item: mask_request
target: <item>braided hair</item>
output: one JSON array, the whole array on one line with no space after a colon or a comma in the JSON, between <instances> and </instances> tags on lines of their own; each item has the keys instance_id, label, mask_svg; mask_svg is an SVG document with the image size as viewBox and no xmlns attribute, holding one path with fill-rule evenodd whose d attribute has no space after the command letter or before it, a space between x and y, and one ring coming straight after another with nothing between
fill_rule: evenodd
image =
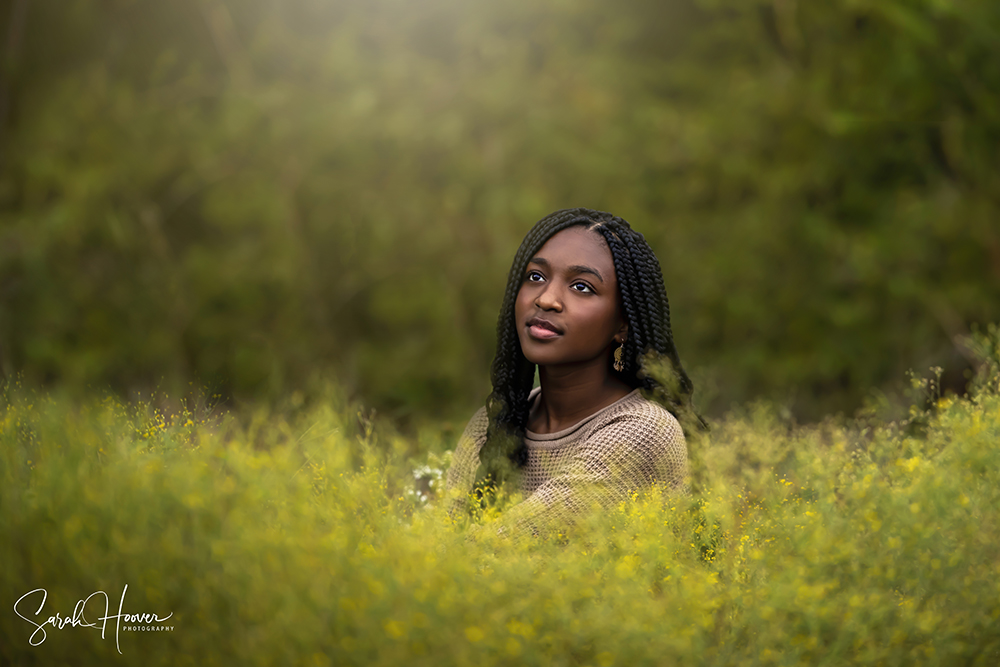
<instances>
[{"instance_id":1,"label":"braided hair","mask_svg":"<svg viewBox=\"0 0 1000 667\"><path fill-rule=\"evenodd\" d=\"M480 452L480 464L477 474L477 488L503 483L513 469L523 467L527 461L527 450L524 439L530 408L528 397L534 382L535 364L527 360L522 352L515 322L515 304L527 264L550 238L560 231L580 224L602 235L608 244L613 259L624 317L629 327L622 357L624 368L618 374L620 379L632 388L643 388L681 421L681 412L690 411L693 384L681 365L671 332L669 307L659 262L642 235L632 229L626 221L609 213L582 208L558 210L540 220L525 236L512 263L498 319L496 351L491 370L492 391L487 400L488 423L486 440ZM644 371L642 359L647 355L668 361L673 370L672 387L666 387ZM704 426L704 421L695 414L695 420Z\"/></svg>"}]
</instances>

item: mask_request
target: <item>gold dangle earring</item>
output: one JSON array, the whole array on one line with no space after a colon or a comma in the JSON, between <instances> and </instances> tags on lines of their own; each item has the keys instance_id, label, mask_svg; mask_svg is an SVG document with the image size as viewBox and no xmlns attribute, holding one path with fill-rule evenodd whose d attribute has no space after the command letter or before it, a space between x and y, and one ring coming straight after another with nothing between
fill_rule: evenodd
<instances>
[{"instance_id":1,"label":"gold dangle earring","mask_svg":"<svg viewBox=\"0 0 1000 667\"><path fill-rule=\"evenodd\" d=\"M625 340L623 339L619 347L614 352L614 360L613 367L617 372L621 372L624 370L623 353L624 344Z\"/></svg>"}]
</instances>

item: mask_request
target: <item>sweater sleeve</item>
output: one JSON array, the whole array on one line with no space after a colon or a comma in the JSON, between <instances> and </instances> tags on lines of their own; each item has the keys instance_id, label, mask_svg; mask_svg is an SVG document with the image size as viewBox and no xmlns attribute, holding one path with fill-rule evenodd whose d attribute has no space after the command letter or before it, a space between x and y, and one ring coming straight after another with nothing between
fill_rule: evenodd
<instances>
[{"instance_id":1,"label":"sweater sleeve","mask_svg":"<svg viewBox=\"0 0 1000 667\"><path fill-rule=\"evenodd\" d=\"M608 507L629 498L630 494L658 483L670 491L685 492L688 472L686 443L681 427L671 414L657 405L648 403L640 409L617 415L595 426L563 468L539 486L529 497L509 511L502 521L515 535L537 532L547 526L561 527L568 525L596 505Z\"/></svg>"},{"instance_id":2,"label":"sweater sleeve","mask_svg":"<svg viewBox=\"0 0 1000 667\"><path fill-rule=\"evenodd\" d=\"M469 421L457 445L453 455L452 462L446 477L446 496L453 509L462 503L465 497L472 489L479 463L479 451L485 442L488 423L487 408L483 407L478 410Z\"/></svg>"}]
</instances>

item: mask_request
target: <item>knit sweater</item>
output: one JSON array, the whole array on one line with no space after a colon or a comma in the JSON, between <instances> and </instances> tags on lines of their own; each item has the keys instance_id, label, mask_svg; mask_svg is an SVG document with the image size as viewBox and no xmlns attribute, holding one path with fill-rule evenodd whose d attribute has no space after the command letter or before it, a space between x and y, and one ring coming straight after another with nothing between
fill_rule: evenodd
<instances>
[{"instance_id":1,"label":"knit sweater","mask_svg":"<svg viewBox=\"0 0 1000 667\"><path fill-rule=\"evenodd\" d=\"M637 389L621 399L565 429L547 435L526 431L527 463L519 472L517 483L526 499L508 511L505 523L535 532L544 524L558 528L569 523L596 504L606 507L628 498L631 493L661 482L669 490L686 490L687 452L683 431L674 416L660 405L644 398ZM447 478L449 493L456 489L466 494L471 490L479 463L479 451L485 441L488 419L485 408L481 408L470 420L457 446ZM529 402L538 401L540 387L529 393Z\"/></svg>"}]
</instances>

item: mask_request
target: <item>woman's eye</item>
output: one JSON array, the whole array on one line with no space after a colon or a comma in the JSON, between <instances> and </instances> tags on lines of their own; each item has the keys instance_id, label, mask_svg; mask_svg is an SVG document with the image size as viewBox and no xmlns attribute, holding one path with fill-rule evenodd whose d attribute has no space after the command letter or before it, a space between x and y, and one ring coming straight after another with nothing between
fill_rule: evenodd
<instances>
[{"instance_id":1,"label":"woman's eye","mask_svg":"<svg viewBox=\"0 0 1000 667\"><path fill-rule=\"evenodd\" d=\"M539 272L535 271L531 271L526 274L526 280L533 282L538 282L543 280L543 276Z\"/></svg>"},{"instance_id":2,"label":"woman's eye","mask_svg":"<svg viewBox=\"0 0 1000 667\"><path fill-rule=\"evenodd\" d=\"M593 293L592 288L587 284L582 282L578 282L571 285L575 290L584 293Z\"/></svg>"}]
</instances>

